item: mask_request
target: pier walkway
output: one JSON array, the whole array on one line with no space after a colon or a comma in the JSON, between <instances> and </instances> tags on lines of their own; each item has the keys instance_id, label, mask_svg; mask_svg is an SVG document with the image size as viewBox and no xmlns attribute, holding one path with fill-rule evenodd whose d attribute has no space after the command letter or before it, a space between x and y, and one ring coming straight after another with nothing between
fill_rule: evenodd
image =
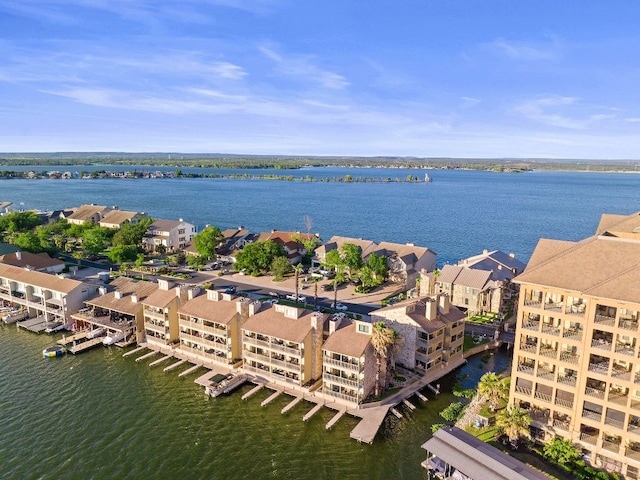
<instances>
[{"instance_id":1,"label":"pier walkway","mask_svg":"<svg viewBox=\"0 0 640 480\"><path fill-rule=\"evenodd\" d=\"M74 354L80 353L97 346L102 344L103 338L99 337L76 343L68 349L68 352Z\"/></svg>"},{"instance_id":2,"label":"pier walkway","mask_svg":"<svg viewBox=\"0 0 640 480\"><path fill-rule=\"evenodd\" d=\"M62 338L58 339L56 343L65 346L86 338L90 330L86 329L76 333L70 336L63 335Z\"/></svg>"},{"instance_id":3,"label":"pier walkway","mask_svg":"<svg viewBox=\"0 0 640 480\"><path fill-rule=\"evenodd\" d=\"M47 328L47 322L45 317L39 315L39 317L17 322L17 326L31 331L36 333L40 333Z\"/></svg>"}]
</instances>

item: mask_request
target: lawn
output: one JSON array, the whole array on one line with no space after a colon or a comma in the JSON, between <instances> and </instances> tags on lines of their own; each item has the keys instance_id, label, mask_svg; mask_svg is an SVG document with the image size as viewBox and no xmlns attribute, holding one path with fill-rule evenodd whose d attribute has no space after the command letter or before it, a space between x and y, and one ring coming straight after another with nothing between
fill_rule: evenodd
<instances>
[{"instance_id":1,"label":"lawn","mask_svg":"<svg viewBox=\"0 0 640 480\"><path fill-rule=\"evenodd\" d=\"M489 312L482 315L476 315L467 319L467 322L477 323L484 324L493 324L499 320L498 313L493 312Z\"/></svg>"},{"instance_id":2,"label":"lawn","mask_svg":"<svg viewBox=\"0 0 640 480\"><path fill-rule=\"evenodd\" d=\"M472 348L483 344L489 342L489 338L482 338L479 342L475 341L474 340L474 336L470 334L465 334L464 339L463 347L463 351L467 351Z\"/></svg>"}]
</instances>

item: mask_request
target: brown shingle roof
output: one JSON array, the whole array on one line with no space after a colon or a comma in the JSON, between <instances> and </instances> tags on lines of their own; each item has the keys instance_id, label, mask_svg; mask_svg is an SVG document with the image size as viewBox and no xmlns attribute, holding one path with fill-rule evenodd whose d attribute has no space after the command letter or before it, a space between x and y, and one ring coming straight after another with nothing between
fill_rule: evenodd
<instances>
[{"instance_id":1,"label":"brown shingle roof","mask_svg":"<svg viewBox=\"0 0 640 480\"><path fill-rule=\"evenodd\" d=\"M101 220L100 223L119 225L132 220L139 213L135 212L118 210L112 210L107 213L104 216Z\"/></svg>"},{"instance_id":2,"label":"brown shingle roof","mask_svg":"<svg viewBox=\"0 0 640 480\"><path fill-rule=\"evenodd\" d=\"M304 310L298 319L294 319L285 317L284 313L277 312L273 306L260 311L248 319L243 326L243 329L265 335L271 336L285 340L299 343L303 341L312 330L311 321L311 317L317 313L308 310ZM326 318L325 314L322 318Z\"/></svg>"},{"instance_id":3,"label":"brown shingle roof","mask_svg":"<svg viewBox=\"0 0 640 480\"><path fill-rule=\"evenodd\" d=\"M112 311L134 315L140 310L145 299L152 293L158 289L158 285L152 282L135 280L125 277L119 277L112 281L109 287L114 289L107 293L85 302L88 305L99 307ZM132 302L132 295L137 295L137 302ZM116 290L120 292L122 298L116 298Z\"/></svg>"},{"instance_id":4,"label":"brown shingle roof","mask_svg":"<svg viewBox=\"0 0 640 480\"><path fill-rule=\"evenodd\" d=\"M92 205L83 205L80 207L68 217L70 219L81 220L85 221L94 215L102 212L109 207L104 206Z\"/></svg>"},{"instance_id":5,"label":"brown shingle roof","mask_svg":"<svg viewBox=\"0 0 640 480\"><path fill-rule=\"evenodd\" d=\"M23 251L23 252L7 254L0 256L0 262L11 265L21 267L31 267L34 269L38 270L49 267L64 265L66 263L60 260L51 258L47 253L34 254L29 252ZM17 259L19 255L21 259Z\"/></svg>"},{"instance_id":6,"label":"brown shingle roof","mask_svg":"<svg viewBox=\"0 0 640 480\"><path fill-rule=\"evenodd\" d=\"M159 308L163 308L170 304L177 296L177 288L172 288L165 290L159 288L154 292L153 292L146 297L142 302L144 304L150 306ZM186 298L186 292L184 292Z\"/></svg>"},{"instance_id":7,"label":"brown shingle roof","mask_svg":"<svg viewBox=\"0 0 640 480\"><path fill-rule=\"evenodd\" d=\"M179 313L207 320L214 321L221 324L227 324L237 316L237 300L227 301L229 300L222 300L216 301L208 299L206 294L200 295L185 303L179 308Z\"/></svg>"},{"instance_id":8,"label":"brown shingle roof","mask_svg":"<svg viewBox=\"0 0 640 480\"><path fill-rule=\"evenodd\" d=\"M361 357L364 353L370 343L371 335L357 332L355 321L349 324L340 328L330 335L323 346L323 350L342 354L353 357Z\"/></svg>"},{"instance_id":9,"label":"brown shingle roof","mask_svg":"<svg viewBox=\"0 0 640 480\"><path fill-rule=\"evenodd\" d=\"M83 284L82 282L76 280L58 277L58 276L46 273L28 270L22 268L4 264L0 264L0 277L6 278L10 280L22 282L26 284L32 285L63 293L69 293Z\"/></svg>"}]
</instances>

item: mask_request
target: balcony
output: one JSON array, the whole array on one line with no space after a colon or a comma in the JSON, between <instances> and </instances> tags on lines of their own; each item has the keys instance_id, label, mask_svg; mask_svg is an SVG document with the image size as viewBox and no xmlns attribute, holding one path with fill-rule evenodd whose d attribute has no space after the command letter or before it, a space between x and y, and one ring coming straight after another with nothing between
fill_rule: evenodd
<instances>
[{"instance_id":1,"label":"balcony","mask_svg":"<svg viewBox=\"0 0 640 480\"><path fill-rule=\"evenodd\" d=\"M593 445L597 445L598 436L597 435L593 435L583 432L580 435L580 440L586 443Z\"/></svg>"},{"instance_id":2,"label":"balcony","mask_svg":"<svg viewBox=\"0 0 640 480\"><path fill-rule=\"evenodd\" d=\"M149 318L156 320L163 321L166 319L165 314L162 312L157 312L153 310L149 309L145 309L143 313L144 313L144 317Z\"/></svg>"},{"instance_id":3,"label":"balcony","mask_svg":"<svg viewBox=\"0 0 640 480\"><path fill-rule=\"evenodd\" d=\"M351 395L346 393L333 391L332 389L323 387L322 392L324 394L326 394L348 402L358 403L358 399L357 392L355 392Z\"/></svg>"},{"instance_id":4,"label":"balcony","mask_svg":"<svg viewBox=\"0 0 640 480\"><path fill-rule=\"evenodd\" d=\"M627 431L636 435L640 436L640 426L639 426L637 421L632 422L634 423L630 422L627 426Z\"/></svg>"},{"instance_id":5,"label":"balcony","mask_svg":"<svg viewBox=\"0 0 640 480\"><path fill-rule=\"evenodd\" d=\"M564 338L577 341L581 341L582 337L582 335L583 329L570 328L566 330L565 330L563 334L563 338Z\"/></svg>"},{"instance_id":6,"label":"balcony","mask_svg":"<svg viewBox=\"0 0 640 480\"><path fill-rule=\"evenodd\" d=\"M570 421L566 420L563 420L554 418L553 423L553 427L556 428L567 431L571 430L570 429Z\"/></svg>"},{"instance_id":7,"label":"balcony","mask_svg":"<svg viewBox=\"0 0 640 480\"><path fill-rule=\"evenodd\" d=\"M526 320L528 321L523 321L522 328L528 330L535 331L539 331L541 321L534 321Z\"/></svg>"},{"instance_id":8,"label":"balcony","mask_svg":"<svg viewBox=\"0 0 640 480\"><path fill-rule=\"evenodd\" d=\"M551 358L557 358L558 352L559 351L555 348L543 345L540 348L540 350L539 355L544 357Z\"/></svg>"},{"instance_id":9,"label":"balcony","mask_svg":"<svg viewBox=\"0 0 640 480\"><path fill-rule=\"evenodd\" d=\"M552 399L551 395L549 394L544 393L540 391L536 391L534 397L535 398L541 400L545 402L551 403Z\"/></svg>"},{"instance_id":10,"label":"balcony","mask_svg":"<svg viewBox=\"0 0 640 480\"><path fill-rule=\"evenodd\" d=\"M557 326L555 326L543 323L542 328L542 333L547 334L553 336L559 336L560 334L560 328Z\"/></svg>"},{"instance_id":11,"label":"balcony","mask_svg":"<svg viewBox=\"0 0 640 480\"><path fill-rule=\"evenodd\" d=\"M620 429L624 429L624 422L610 417L605 417L605 424L613 426Z\"/></svg>"},{"instance_id":12,"label":"balcony","mask_svg":"<svg viewBox=\"0 0 640 480\"><path fill-rule=\"evenodd\" d=\"M619 327L626 330L633 331L638 331L638 320L636 319L630 319L620 318L619 323Z\"/></svg>"},{"instance_id":13,"label":"balcony","mask_svg":"<svg viewBox=\"0 0 640 480\"><path fill-rule=\"evenodd\" d=\"M524 305L529 307L536 308L540 308L542 301L541 297L539 298L535 298L529 299L524 301Z\"/></svg>"},{"instance_id":14,"label":"balcony","mask_svg":"<svg viewBox=\"0 0 640 480\"><path fill-rule=\"evenodd\" d=\"M611 351L612 347L613 344L611 340L606 339L602 338L597 338L592 340L591 346L594 348L607 351Z\"/></svg>"},{"instance_id":15,"label":"balcony","mask_svg":"<svg viewBox=\"0 0 640 480\"><path fill-rule=\"evenodd\" d=\"M638 400L631 400L631 402L630 406L632 409L640 411L640 401Z\"/></svg>"},{"instance_id":16,"label":"balcony","mask_svg":"<svg viewBox=\"0 0 640 480\"><path fill-rule=\"evenodd\" d=\"M544 310L549 311L561 312L562 308L563 302L556 302L558 303L550 302L546 302L544 306Z\"/></svg>"},{"instance_id":17,"label":"balcony","mask_svg":"<svg viewBox=\"0 0 640 480\"><path fill-rule=\"evenodd\" d=\"M613 327L615 324L615 318L607 315L596 314L594 323L596 324Z\"/></svg>"},{"instance_id":18,"label":"balcony","mask_svg":"<svg viewBox=\"0 0 640 480\"><path fill-rule=\"evenodd\" d=\"M518 363L517 370L519 372L524 373L528 375L534 375L534 369L533 365L519 364Z\"/></svg>"},{"instance_id":19,"label":"balcony","mask_svg":"<svg viewBox=\"0 0 640 480\"><path fill-rule=\"evenodd\" d=\"M323 364L336 367L343 369L359 372L360 370L360 366L358 363L346 362L325 356L323 358Z\"/></svg>"},{"instance_id":20,"label":"balcony","mask_svg":"<svg viewBox=\"0 0 640 480\"><path fill-rule=\"evenodd\" d=\"M575 353L566 351L562 351L560 355L560 360L561 360L565 362L573 364L578 364L579 362L579 355Z\"/></svg>"},{"instance_id":21,"label":"balcony","mask_svg":"<svg viewBox=\"0 0 640 480\"><path fill-rule=\"evenodd\" d=\"M614 392L610 392L608 397L608 401L612 403L624 406L627 405L629 399L629 395L627 394Z\"/></svg>"},{"instance_id":22,"label":"balcony","mask_svg":"<svg viewBox=\"0 0 640 480\"><path fill-rule=\"evenodd\" d=\"M533 353L534 355L537 351L537 344L527 343L522 343L520 346L520 350L526 352Z\"/></svg>"},{"instance_id":23,"label":"balcony","mask_svg":"<svg viewBox=\"0 0 640 480\"><path fill-rule=\"evenodd\" d=\"M631 378L631 371L623 367L619 367L614 364L611 375L614 378L622 380L629 381Z\"/></svg>"},{"instance_id":24,"label":"balcony","mask_svg":"<svg viewBox=\"0 0 640 480\"><path fill-rule=\"evenodd\" d=\"M299 357L303 355L303 353L301 349L288 346L282 343L273 342L269 345L272 350L282 352L294 356Z\"/></svg>"},{"instance_id":25,"label":"balcony","mask_svg":"<svg viewBox=\"0 0 640 480\"><path fill-rule=\"evenodd\" d=\"M518 393L530 397L532 392L532 389L530 388L518 385L516 385L515 390Z\"/></svg>"},{"instance_id":26,"label":"balcony","mask_svg":"<svg viewBox=\"0 0 640 480\"><path fill-rule=\"evenodd\" d=\"M601 421L602 415L601 413L595 412L590 410L584 409L582 413L582 417L585 418L599 422Z\"/></svg>"},{"instance_id":27,"label":"balcony","mask_svg":"<svg viewBox=\"0 0 640 480\"><path fill-rule=\"evenodd\" d=\"M344 378L344 377L324 372L323 377L324 381L327 381L339 384L348 386L357 389L361 387L361 384L355 379Z\"/></svg>"},{"instance_id":28,"label":"balcony","mask_svg":"<svg viewBox=\"0 0 640 480\"><path fill-rule=\"evenodd\" d=\"M538 423L547 424L549 421L549 410L543 409L532 409L530 412L530 416L532 420L538 422Z\"/></svg>"},{"instance_id":29,"label":"balcony","mask_svg":"<svg viewBox=\"0 0 640 480\"><path fill-rule=\"evenodd\" d=\"M635 346L630 344L621 343L617 343L616 346L616 350L615 348L616 353L622 354L628 356L633 356L634 354Z\"/></svg>"},{"instance_id":30,"label":"balcony","mask_svg":"<svg viewBox=\"0 0 640 480\"><path fill-rule=\"evenodd\" d=\"M213 326L207 325L203 323L198 321L181 318L178 325L196 330L225 338L228 336L226 328L218 328ZM249 337L243 337L246 338L251 338Z\"/></svg>"},{"instance_id":31,"label":"balcony","mask_svg":"<svg viewBox=\"0 0 640 480\"><path fill-rule=\"evenodd\" d=\"M608 375L609 367L609 362L600 362L596 363L589 363L588 371L594 372L605 375Z\"/></svg>"},{"instance_id":32,"label":"balcony","mask_svg":"<svg viewBox=\"0 0 640 480\"><path fill-rule=\"evenodd\" d=\"M587 386L585 389L585 395L596 398L600 399L604 399L605 395L605 390L603 390Z\"/></svg>"},{"instance_id":33,"label":"balcony","mask_svg":"<svg viewBox=\"0 0 640 480\"><path fill-rule=\"evenodd\" d=\"M568 400L560 398L556 398L555 400L555 404L562 407L569 409L572 409L574 403L572 400Z\"/></svg>"},{"instance_id":34,"label":"balcony","mask_svg":"<svg viewBox=\"0 0 640 480\"><path fill-rule=\"evenodd\" d=\"M555 378L555 372L552 370L542 367L539 366L538 369L537 373L537 377L543 379L553 381Z\"/></svg>"},{"instance_id":35,"label":"balcony","mask_svg":"<svg viewBox=\"0 0 640 480\"><path fill-rule=\"evenodd\" d=\"M618 440L603 440L602 444L602 448L609 451L617 453L619 453L621 444L621 439L616 439Z\"/></svg>"},{"instance_id":36,"label":"balcony","mask_svg":"<svg viewBox=\"0 0 640 480\"><path fill-rule=\"evenodd\" d=\"M628 447L625 449L625 453L624 453L626 457L639 461L640 461L640 446L635 446L637 447Z\"/></svg>"},{"instance_id":37,"label":"balcony","mask_svg":"<svg viewBox=\"0 0 640 480\"><path fill-rule=\"evenodd\" d=\"M181 340L189 341L195 344L202 345L200 346L208 347L219 350L226 349L226 344L224 344L203 338L203 337L192 335L184 332L180 332L180 336Z\"/></svg>"},{"instance_id":38,"label":"balcony","mask_svg":"<svg viewBox=\"0 0 640 480\"><path fill-rule=\"evenodd\" d=\"M148 321L144 323L144 325L145 329L151 331L159 333L163 335L169 333L167 328L163 325L156 324L155 322L148 322Z\"/></svg>"},{"instance_id":39,"label":"balcony","mask_svg":"<svg viewBox=\"0 0 640 480\"><path fill-rule=\"evenodd\" d=\"M582 303L575 303L577 304L567 305L566 313L570 315L577 316L584 316L586 309L586 304Z\"/></svg>"},{"instance_id":40,"label":"balcony","mask_svg":"<svg viewBox=\"0 0 640 480\"><path fill-rule=\"evenodd\" d=\"M557 381L557 382L561 384L570 386L575 387L577 383L577 377L573 375L559 375Z\"/></svg>"}]
</instances>

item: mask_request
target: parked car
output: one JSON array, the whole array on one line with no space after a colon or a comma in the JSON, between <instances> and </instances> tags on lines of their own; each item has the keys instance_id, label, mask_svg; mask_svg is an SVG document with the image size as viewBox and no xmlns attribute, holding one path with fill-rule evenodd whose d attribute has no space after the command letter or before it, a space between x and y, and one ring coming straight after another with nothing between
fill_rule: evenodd
<instances>
[{"instance_id":1,"label":"parked car","mask_svg":"<svg viewBox=\"0 0 640 480\"><path fill-rule=\"evenodd\" d=\"M348 308L347 306L339 302L335 304L332 304L332 308L336 309L337 310L344 311L348 310Z\"/></svg>"},{"instance_id":2,"label":"parked car","mask_svg":"<svg viewBox=\"0 0 640 480\"><path fill-rule=\"evenodd\" d=\"M296 300L295 294L288 294L290 295L286 295L286 299L293 301L297 301ZM298 302L305 303L306 303L306 297L302 295L299 295L298 298Z\"/></svg>"},{"instance_id":3,"label":"parked car","mask_svg":"<svg viewBox=\"0 0 640 480\"><path fill-rule=\"evenodd\" d=\"M237 289L237 287L232 285L231 286L227 286L224 291L224 293L228 294L232 294L236 293Z\"/></svg>"}]
</instances>

